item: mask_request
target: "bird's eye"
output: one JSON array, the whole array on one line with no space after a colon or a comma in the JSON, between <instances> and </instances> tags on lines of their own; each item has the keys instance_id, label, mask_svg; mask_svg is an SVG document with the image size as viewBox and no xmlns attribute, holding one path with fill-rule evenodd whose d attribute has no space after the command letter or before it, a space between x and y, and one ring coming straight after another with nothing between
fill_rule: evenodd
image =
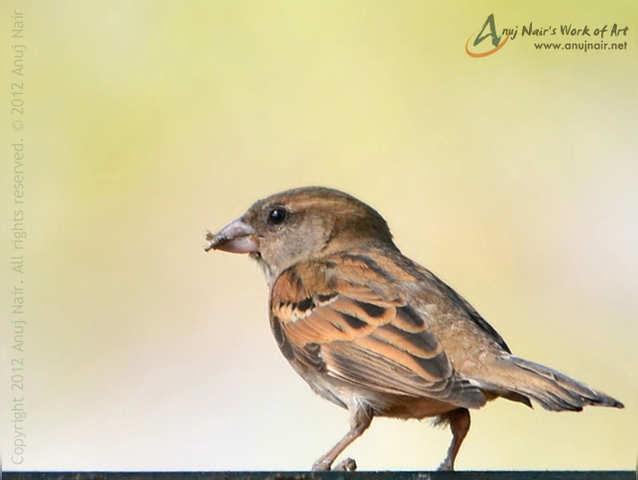
<instances>
[{"instance_id":1,"label":"bird's eye","mask_svg":"<svg viewBox=\"0 0 638 480\"><path fill-rule=\"evenodd\" d=\"M268 217L268 222L274 225L278 225L284 222L288 214L287 210L282 207L275 207L269 212Z\"/></svg>"}]
</instances>

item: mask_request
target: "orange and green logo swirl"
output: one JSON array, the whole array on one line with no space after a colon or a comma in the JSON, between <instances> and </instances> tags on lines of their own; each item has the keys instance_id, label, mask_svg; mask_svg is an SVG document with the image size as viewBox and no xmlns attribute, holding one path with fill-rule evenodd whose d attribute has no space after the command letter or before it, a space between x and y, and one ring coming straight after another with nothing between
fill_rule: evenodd
<instances>
[{"instance_id":1,"label":"orange and green logo swirl","mask_svg":"<svg viewBox=\"0 0 638 480\"><path fill-rule=\"evenodd\" d=\"M470 44L471 36L468 38L465 44L465 50L468 55L475 58L485 57L490 55L501 49L511 36L508 33L503 40L501 36L497 36L494 18L494 14L490 14L484 23L481 30L472 43L472 47L477 47L482 42L487 39L491 39L491 41L493 48L486 51L478 51L470 48Z\"/></svg>"}]
</instances>

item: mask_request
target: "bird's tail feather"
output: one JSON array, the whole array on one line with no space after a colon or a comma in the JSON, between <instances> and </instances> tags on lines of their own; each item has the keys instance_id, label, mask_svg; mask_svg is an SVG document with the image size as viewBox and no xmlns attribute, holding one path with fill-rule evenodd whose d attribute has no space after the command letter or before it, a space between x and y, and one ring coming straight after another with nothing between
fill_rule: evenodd
<instances>
[{"instance_id":1,"label":"bird's tail feather","mask_svg":"<svg viewBox=\"0 0 638 480\"><path fill-rule=\"evenodd\" d=\"M499 360L498 365L491 365L490 369L493 374L488 378L479 380L486 389L501 396L530 405L529 400L532 399L538 402L543 408L553 411L580 411L586 405L606 406L620 408L625 407L622 403L603 393L599 392L576 380L564 374L543 365L514 356L510 355L503 359Z\"/></svg>"}]
</instances>

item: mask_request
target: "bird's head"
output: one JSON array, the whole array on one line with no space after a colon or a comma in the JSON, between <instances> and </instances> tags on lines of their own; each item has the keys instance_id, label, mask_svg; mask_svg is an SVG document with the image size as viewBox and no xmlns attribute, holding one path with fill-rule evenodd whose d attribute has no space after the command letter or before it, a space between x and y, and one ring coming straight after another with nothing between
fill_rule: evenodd
<instances>
[{"instance_id":1,"label":"bird's head","mask_svg":"<svg viewBox=\"0 0 638 480\"><path fill-rule=\"evenodd\" d=\"M240 217L228 224L215 234L208 232L206 251L214 249L237 253L248 253L260 263L265 271L268 283L272 283L283 270L299 262L319 258L342 250L377 246L395 248L390 231L384 219L371 207L351 196L337 190L321 187L304 187L278 193L256 202Z\"/></svg>"}]
</instances>

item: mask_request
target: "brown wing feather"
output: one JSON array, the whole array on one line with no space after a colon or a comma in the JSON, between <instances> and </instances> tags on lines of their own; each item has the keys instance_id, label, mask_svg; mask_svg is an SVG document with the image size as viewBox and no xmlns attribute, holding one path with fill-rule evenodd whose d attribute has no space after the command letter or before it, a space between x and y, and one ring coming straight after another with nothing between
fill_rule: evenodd
<instances>
[{"instance_id":1,"label":"brown wing feather","mask_svg":"<svg viewBox=\"0 0 638 480\"><path fill-rule=\"evenodd\" d=\"M314 262L295 266L283 273L274 285L271 306L271 318L276 320L279 335L285 337L283 343L292 346L292 361L297 361L321 370L325 374L363 389L392 394L434 398L463 406L477 407L485 403L485 397L478 387L471 385L456 373L436 337L426 329L426 323L421 315L398 296L390 295L374 285L360 283L361 279L370 280L370 275L362 275L370 264L351 258L343 268L339 262ZM381 277L385 270L378 268L374 274Z\"/></svg>"}]
</instances>

